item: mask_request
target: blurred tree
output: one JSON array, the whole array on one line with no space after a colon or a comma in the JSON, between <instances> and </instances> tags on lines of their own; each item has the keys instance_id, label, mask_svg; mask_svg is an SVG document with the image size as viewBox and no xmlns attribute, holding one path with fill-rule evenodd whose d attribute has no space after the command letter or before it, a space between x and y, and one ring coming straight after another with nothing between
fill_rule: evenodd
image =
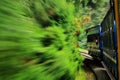
<instances>
[{"instance_id":1,"label":"blurred tree","mask_svg":"<svg viewBox=\"0 0 120 80\"><path fill-rule=\"evenodd\" d=\"M76 26L79 26L79 31L82 31L82 33L80 33L79 38L79 43L83 43L85 44L80 44L79 46L83 47L81 46L84 45L84 48L86 43L85 37L86 38L84 29L95 26L96 25L100 24L104 17L106 13L106 12L109 8L109 0L67 0L73 2L75 6L75 11L76 9L75 14L76 18L79 19L81 19L76 22L80 24Z\"/></svg>"},{"instance_id":2,"label":"blurred tree","mask_svg":"<svg viewBox=\"0 0 120 80\"><path fill-rule=\"evenodd\" d=\"M74 35L76 31L76 29L74 26L74 21L75 13L74 5L70 2L66 2L66 0L0 0L0 80L75 80L77 74L79 70L79 68L82 64L83 58L79 53L78 48L76 48L77 36Z\"/></svg>"},{"instance_id":3,"label":"blurred tree","mask_svg":"<svg viewBox=\"0 0 120 80\"><path fill-rule=\"evenodd\" d=\"M73 2L75 6L76 10L76 16L79 17L84 18L82 17L88 16L92 19L88 21L89 22L84 25L84 27L88 28L86 27L91 27L91 26L99 24L101 22L105 15L107 10L109 9L109 0L67 0Z\"/></svg>"}]
</instances>

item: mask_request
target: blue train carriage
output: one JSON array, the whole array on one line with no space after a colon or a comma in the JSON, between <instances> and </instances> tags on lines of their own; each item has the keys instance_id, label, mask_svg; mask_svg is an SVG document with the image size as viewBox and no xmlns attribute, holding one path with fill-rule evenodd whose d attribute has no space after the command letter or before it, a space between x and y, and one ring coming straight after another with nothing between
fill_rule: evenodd
<instances>
[{"instance_id":1,"label":"blue train carriage","mask_svg":"<svg viewBox=\"0 0 120 80\"><path fill-rule=\"evenodd\" d=\"M120 0L113 0L114 2L114 6L115 14L116 28L116 32L117 36L116 34L117 38L117 53L118 57L117 55L118 61L117 60L118 64L118 80L120 80Z\"/></svg>"},{"instance_id":2,"label":"blue train carriage","mask_svg":"<svg viewBox=\"0 0 120 80\"><path fill-rule=\"evenodd\" d=\"M117 50L118 46L118 40L117 42L118 35L116 33L117 29L116 28L116 22L115 17L116 13L115 10L116 12L114 5L111 5L110 9L109 10L106 15L101 24L102 32L101 39L102 37L101 41L102 39L101 53L102 57L101 57L109 70L111 73L115 80L118 80L118 54Z\"/></svg>"},{"instance_id":3,"label":"blue train carriage","mask_svg":"<svg viewBox=\"0 0 120 80\"><path fill-rule=\"evenodd\" d=\"M87 38L87 42L88 54L89 54L93 57L99 59L101 58L99 58L100 54L99 43L99 25L86 29Z\"/></svg>"}]
</instances>

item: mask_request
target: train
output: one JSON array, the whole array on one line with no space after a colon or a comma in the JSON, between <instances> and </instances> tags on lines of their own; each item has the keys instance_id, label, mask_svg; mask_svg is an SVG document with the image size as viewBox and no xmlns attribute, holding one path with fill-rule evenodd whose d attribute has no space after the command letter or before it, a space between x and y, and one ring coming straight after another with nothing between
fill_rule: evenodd
<instances>
[{"instance_id":1,"label":"train","mask_svg":"<svg viewBox=\"0 0 120 80\"><path fill-rule=\"evenodd\" d=\"M112 79L119 80L120 80L120 0L110 0L110 7L102 22L100 24L90 28L86 29L87 39L88 54L89 54L95 58L101 60L107 68L111 74L114 78Z\"/></svg>"}]
</instances>

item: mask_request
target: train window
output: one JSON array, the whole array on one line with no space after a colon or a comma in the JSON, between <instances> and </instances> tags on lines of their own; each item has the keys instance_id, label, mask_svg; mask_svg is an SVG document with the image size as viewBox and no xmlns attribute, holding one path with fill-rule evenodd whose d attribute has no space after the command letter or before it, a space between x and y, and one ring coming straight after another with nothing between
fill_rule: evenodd
<instances>
[{"instance_id":1,"label":"train window","mask_svg":"<svg viewBox=\"0 0 120 80\"><path fill-rule=\"evenodd\" d=\"M104 19L102 23L101 24L103 34L102 37L103 43L103 47L104 51L110 55L112 58L114 55L114 51L113 53L114 49L113 38L113 28L114 24L113 26L114 22L114 15L112 7L111 7Z\"/></svg>"},{"instance_id":2,"label":"train window","mask_svg":"<svg viewBox=\"0 0 120 80\"><path fill-rule=\"evenodd\" d=\"M101 25L102 25L102 32L104 32L108 30L112 29L114 21L113 9L111 8L108 12L106 17L104 19ZM110 27L111 27L111 28L110 29Z\"/></svg>"},{"instance_id":3,"label":"train window","mask_svg":"<svg viewBox=\"0 0 120 80\"><path fill-rule=\"evenodd\" d=\"M92 35L88 35L87 40L87 42L95 42L97 45L98 42L98 38L99 40L98 35L99 34L94 34Z\"/></svg>"}]
</instances>

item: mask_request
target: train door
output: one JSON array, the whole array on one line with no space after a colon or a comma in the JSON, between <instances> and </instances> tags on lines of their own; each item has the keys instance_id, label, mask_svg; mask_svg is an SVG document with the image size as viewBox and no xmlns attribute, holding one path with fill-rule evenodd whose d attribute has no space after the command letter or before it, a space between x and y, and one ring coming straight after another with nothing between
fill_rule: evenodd
<instances>
[{"instance_id":1,"label":"train door","mask_svg":"<svg viewBox=\"0 0 120 80\"><path fill-rule=\"evenodd\" d=\"M117 35L117 46L118 60L118 77L119 79L117 80L120 80L120 0L114 0L114 4L115 14L116 25Z\"/></svg>"}]
</instances>

